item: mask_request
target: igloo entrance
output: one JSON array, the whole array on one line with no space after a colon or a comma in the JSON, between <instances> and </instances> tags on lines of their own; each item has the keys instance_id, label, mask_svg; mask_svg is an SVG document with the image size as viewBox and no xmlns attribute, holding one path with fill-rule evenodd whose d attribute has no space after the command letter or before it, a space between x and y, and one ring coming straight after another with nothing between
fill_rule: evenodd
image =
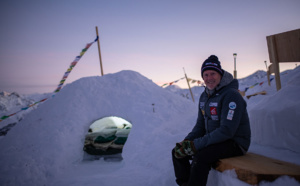
<instances>
[{"instance_id":1,"label":"igloo entrance","mask_svg":"<svg viewBox=\"0 0 300 186\"><path fill-rule=\"evenodd\" d=\"M85 138L84 148L83 149L86 153L84 159L98 159L104 156L104 159L111 158L122 159L121 155L122 151L131 129L132 128L132 124L126 120L122 118L114 116L105 117L95 121L91 124L89 128L88 133Z\"/></svg>"}]
</instances>

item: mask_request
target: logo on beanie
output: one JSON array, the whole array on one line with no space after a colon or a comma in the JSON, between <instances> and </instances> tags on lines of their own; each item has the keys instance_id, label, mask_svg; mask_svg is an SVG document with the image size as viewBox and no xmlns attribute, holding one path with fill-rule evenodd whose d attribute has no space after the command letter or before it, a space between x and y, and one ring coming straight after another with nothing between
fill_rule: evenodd
<instances>
[{"instance_id":1,"label":"logo on beanie","mask_svg":"<svg viewBox=\"0 0 300 186\"><path fill-rule=\"evenodd\" d=\"M218 64L212 62L208 62L205 64L206 66L211 65L218 66Z\"/></svg>"}]
</instances>

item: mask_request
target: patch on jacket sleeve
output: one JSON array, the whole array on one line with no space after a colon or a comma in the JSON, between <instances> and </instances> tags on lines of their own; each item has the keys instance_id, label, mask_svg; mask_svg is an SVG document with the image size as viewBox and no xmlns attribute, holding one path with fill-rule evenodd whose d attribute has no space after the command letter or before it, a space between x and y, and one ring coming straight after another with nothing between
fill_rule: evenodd
<instances>
[{"instance_id":1,"label":"patch on jacket sleeve","mask_svg":"<svg viewBox=\"0 0 300 186\"><path fill-rule=\"evenodd\" d=\"M229 104L229 108L234 110L235 108L236 110L236 103L234 102L230 102Z\"/></svg>"},{"instance_id":2,"label":"patch on jacket sleeve","mask_svg":"<svg viewBox=\"0 0 300 186\"><path fill-rule=\"evenodd\" d=\"M234 110L229 110L228 113L227 118L228 120L232 120L234 114Z\"/></svg>"}]
</instances>

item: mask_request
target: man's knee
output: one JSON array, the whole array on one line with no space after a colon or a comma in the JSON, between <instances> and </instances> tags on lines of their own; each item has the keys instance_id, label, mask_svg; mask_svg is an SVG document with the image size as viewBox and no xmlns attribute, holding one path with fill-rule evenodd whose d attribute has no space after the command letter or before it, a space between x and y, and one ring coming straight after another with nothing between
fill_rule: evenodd
<instances>
[{"instance_id":1,"label":"man's knee","mask_svg":"<svg viewBox=\"0 0 300 186\"><path fill-rule=\"evenodd\" d=\"M172 153L172 157L175 158L175 148L173 148L171 152Z\"/></svg>"},{"instance_id":2,"label":"man's knee","mask_svg":"<svg viewBox=\"0 0 300 186\"><path fill-rule=\"evenodd\" d=\"M209 167L215 162L218 160L218 157L211 153L213 152L208 148L204 148L200 150L194 155L192 164L194 164L194 166L199 166L197 165L202 166Z\"/></svg>"}]
</instances>

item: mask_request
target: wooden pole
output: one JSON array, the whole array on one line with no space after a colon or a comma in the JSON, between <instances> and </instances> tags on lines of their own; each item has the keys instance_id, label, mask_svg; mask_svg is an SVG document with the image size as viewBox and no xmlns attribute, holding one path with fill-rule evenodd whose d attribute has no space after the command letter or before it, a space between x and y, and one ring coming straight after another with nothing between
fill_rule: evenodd
<instances>
[{"instance_id":1,"label":"wooden pole","mask_svg":"<svg viewBox=\"0 0 300 186\"><path fill-rule=\"evenodd\" d=\"M281 88L281 86L280 73L279 66L278 53L276 43L275 37L273 36L269 39L270 45L271 49L270 47L271 54L269 54L270 58L270 61L274 62L273 63L272 65L273 71L275 74L275 78L277 91L279 91Z\"/></svg>"},{"instance_id":2,"label":"wooden pole","mask_svg":"<svg viewBox=\"0 0 300 186\"><path fill-rule=\"evenodd\" d=\"M101 76L105 75L104 74L103 72L102 61L101 53L100 46L100 38L98 32L98 28L96 25L96 32L98 39L97 41L98 45L98 49L100 64Z\"/></svg>"},{"instance_id":3,"label":"wooden pole","mask_svg":"<svg viewBox=\"0 0 300 186\"><path fill-rule=\"evenodd\" d=\"M187 80L187 82L189 89L193 102L195 102L194 99L193 94L191 90L189 82L186 74L184 68L183 68L186 80Z\"/></svg>"}]
</instances>

